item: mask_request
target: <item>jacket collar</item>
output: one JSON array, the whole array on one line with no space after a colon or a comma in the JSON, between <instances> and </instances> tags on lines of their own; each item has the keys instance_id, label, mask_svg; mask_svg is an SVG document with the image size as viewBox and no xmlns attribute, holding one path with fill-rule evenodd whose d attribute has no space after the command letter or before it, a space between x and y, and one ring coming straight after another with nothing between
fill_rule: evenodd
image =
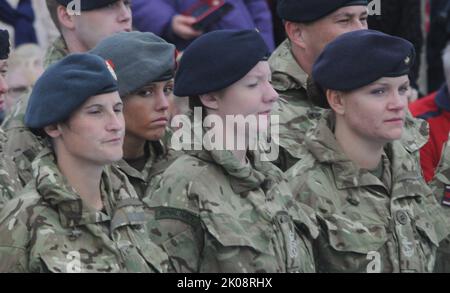
<instances>
[{"instance_id":1,"label":"jacket collar","mask_svg":"<svg viewBox=\"0 0 450 293\"><path fill-rule=\"evenodd\" d=\"M231 151L223 150L213 150L209 151L205 150L199 151L189 151L188 153L204 161L215 164L220 166L229 177L231 186L234 192L238 194L250 191L260 187L265 190L270 189L275 184L283 179L283 173L275 167L269 162L262 161L259 159L260 155L256 152L250 151L247 153L250 164L244 165L240 163Z\"/></svg>"},{"instance_id":2,"label":"jacket collar","mask_svg":"<svg viewBox=\"0 0 450 293\"><path fill-rule=\"evenodd\" d=\"M338 189L342 189L353 188L362 186L383 185L380 180L370 173L369 171L361 169L352 161L348 158L336 140L334 133L334 128L335 118L334 113L328 111L320 121L315 129L306 135L305 144L307 148L318 161L323 164L330 164L335 182Z\"/></svg>"},{"instance_id":3,"label":"jacket collar","mask_svg":"<svg viewBox=\"0 0 450 293\"><path fill-rule=\"evenodd\" d=\"M392 198L398 198L408 196L412 194L421 194L420 184L425 184L422 178L420 169L414 156L407 151L400 141L395 141L386 145L382 160L385 168L389 168L391 174L391 178L388 187L384 184L375 176L367 170L361 169L346 156L340 147L336 140L333 132L334 126L334 115L330 110L319 122L316 128L307 134L305 141L306 147L319 162L325 164L330 164L334 179L338 189L343 189L367 186L382 186ZM417 184L410 184L413 182L417 182ZM404 184L407 180L408 184Z\"/></svg>"},{"instance_id":4,"label":"jacket collar","mask_svg":"<svg viewBox=\"0 0 450 293\"><path fill-rule=\"evenodd\" d=\"M150 157L148 158L144 168L141 172L137 170L131 166L123 159L122 159L116 163L116 166L124 172L129 176L142 180L147 182L150 178L148 178L149 172L154 164L160 159L168 155L168 150L161 141L147 141L145 145L146 150Z\"/></svg>"},{"instance_id":5,"label":"jacket collar","mask_svg":"<svg viewBox=\"0 0 450 293\"><path fill-rule=\"evenodd\" d=\"M108 215L99 211L93 211L88 209L83 203L80 197L74 189L69 184L58 168L52 150L45 147L32 164L33 173L35 178L36 189L43 199L58 211L61 223L65 227L73 227L78 225L101 222L111 219ZM109 184L103 184L105 180L102 180L101 190L107 193L111 191L108 188ZM102 179L106 179L105 176L102 175Z\"/></svg>"},{"instance_id":6,"label":"jacket collar","mask_svg":"<svg viewBox=\"0 0 450 293\"><path fill-rule=\"evenodd\" d=\"M299 66L293 55L291 51L291 45L289 39L286 39L273 53L269 60L270 65L272 73L272 84L275 89L279 91L284 91L292 89L298 89L302 88L306 89L307 87L308 74Z\"/></svg>"}]
</instances>

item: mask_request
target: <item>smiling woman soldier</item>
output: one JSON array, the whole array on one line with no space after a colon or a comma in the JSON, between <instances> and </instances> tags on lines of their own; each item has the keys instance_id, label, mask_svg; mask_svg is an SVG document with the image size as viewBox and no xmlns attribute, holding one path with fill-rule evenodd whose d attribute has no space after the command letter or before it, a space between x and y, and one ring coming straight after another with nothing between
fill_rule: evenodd
<instances>
[{"instance_id":1,"label":"smiling woman soldier","mask_svg":"<svg viewBox=\"0 0 450 293\"><path fill-rule=\"evenodd\" d=\"M72 54L50 67L37 82L32 92L25 116L25 124L37 134L47 138L50 147L44 149L32 163L34 178L26 187L21 195L6 204L0 215L0 272L163 272L168 270L168 259L158 247L148 240L143 205L124 175L115 169L106 166L122 158L124 130L123 105L117 91L117 83L108 64L100 57L88 54Z\"/></svg>"},{"instance_id":2,"label":"smiling woman soldier","mask_svg":"<svg viewBox=\"0 0 450 293\"><path fill-rule=\"evenodd\" d=\"M323 101L331 107L316 127L309 132L302 147L302 160L287 171L288 179L296 199L311 206L316 210L321 228L321 233L314 245L317 269L321 272L432 272L438 243L449 233L447 222L422 176L420 166L415 158L416 154L408 152L399 141L402 135L407 107L409 82L408 73L413 63L415 54L413 45L406 40L370 30L361 30L344 34L329 44L318 58L313 68L313 78L326 94Z\"/></svg>"}]
</instances>

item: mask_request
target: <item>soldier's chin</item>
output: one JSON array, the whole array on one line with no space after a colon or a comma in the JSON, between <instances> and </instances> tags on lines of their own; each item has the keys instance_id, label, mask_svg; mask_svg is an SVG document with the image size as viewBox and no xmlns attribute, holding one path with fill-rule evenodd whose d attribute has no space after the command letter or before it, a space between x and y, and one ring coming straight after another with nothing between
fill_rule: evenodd
<instances>
[{"instance_id":1,"label":"soldier's chin","mask_svg":"<svg viewBox=\"0 0 450 293\"><path fill-rule=\"evenodd\" d=\"M400 140L402 137L403 133L403 129L400 130L394 131L393 131L387 136L386 141L388 142L392 142L398 140Z\"/></svg>"},{"instance_id":2,"label":"soldier's chin","mask_svg":"<svg viewBox=\"0 0 450 293\"><path fill-rule=\"evenodd\" d=\"M105 157L102 161L102 163L106 165L119 161L123 158L123 151L119 152L115 152L114 154L110 154L106 156Z\"/></svg>"}]
</instances>

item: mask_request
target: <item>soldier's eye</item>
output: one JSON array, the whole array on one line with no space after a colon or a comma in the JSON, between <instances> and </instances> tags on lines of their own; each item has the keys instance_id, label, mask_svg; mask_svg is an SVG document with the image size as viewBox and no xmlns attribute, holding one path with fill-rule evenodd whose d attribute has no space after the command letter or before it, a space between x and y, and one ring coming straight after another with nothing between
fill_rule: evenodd
<instances>
[{"instance_id":1,"label":"soldier's eye","mask_svg":"<svg viewBox=\"0 0 450 293\"><path fill-rule=\"evenodd\" d=\"M173 86L168 86L164 88L164 92L166 95L170 95L173 91Z\"/></svg>"},{"instance_id":2,"label":"soldier's eye","mask_svg":"<svg viewBox=\"0 0 450 293\"><path fill-rule=\"evenodd\" d=\"M372 95L382 95L384 94L386 90L383 88L378 88L380 89L375 89L370 92Z\"/></svg>"},{"instance_id":3,"label":"soldier's eye","mask_svg":"<svg viewBox=\"0 0 450 293\"><path fill-rule=\"evenodd\" d=\"M408 86L404 86L399 88L399 93L404 94L407 92L408 92L409 88Z\"/></svg>"},{"instance_id":4,"label":"soldier's eye","mask_svg":"<svg viewBox=\"0 0 450 293\"><path fill-rule=\"evenodd\" d=\"M146 90L145 90L138 92L138 95L142 97L147 97L153 95L153 91L152 89L148 89Z\"/></svg>"}]
</instances>

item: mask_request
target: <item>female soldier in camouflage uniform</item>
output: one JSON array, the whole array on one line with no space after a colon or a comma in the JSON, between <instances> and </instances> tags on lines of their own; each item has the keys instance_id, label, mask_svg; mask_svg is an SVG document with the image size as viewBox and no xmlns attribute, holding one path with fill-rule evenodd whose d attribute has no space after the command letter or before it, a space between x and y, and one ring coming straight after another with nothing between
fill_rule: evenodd
<instances>
[{"instance_id":1,"label":"female soldier in camouflage uniform","mask_svg":"<svg viewBox=\"0 0 450 293\"><path fill-rule=\"evenodd\" d=\"M269 162L263 161L258 153L244 149L221 150L209 148L205 142L205 147L197 151L193 150L178 158L163 174L158 186L144 200L156 217L149 236L164 248L177 272L315 272L310 241L318 232L314 222L313 212L293 203L291 194L281 171ZM206 34L192 43L184 53L175 80L175 95L180 96L190 96L191 101L207 110L207 114L216 114L220 124L225 122L225 115L242 115L246 117L268 116L278 96L270 84L270 71L267 60L268 49L257 31L232 31L224 30ZM235 123L215 132L216 138L233 129ZM241 133L246 139L250 136L246 133ZM223 141L231 138L227 135Z\"/></svg>"},{"instance_id":2,"label":"female soldier in camouflage uniform","mask_svg":"<svg viewBox=\"0 0 450 293\"><path fill-rule=\"evenodd\" d=\"M107 60L111 60L115 66L114 70L117 73L119 92L124 104L124 116L126 124L126 129L124 141L124 158L116 163L117 167L126 174L139 197L143 197L146 190L157 174L162 173L173 160L175 153L169 150L168 145L170 134L167 127L169 120L169 102L173 89L173 79L176 62L175 57L175 46L151 33L131 32L129 33L119 33L107 38L99 43L91 52Z\"/></svg>"},{"instance_id":3,"label":"female soldier in camouflage uniform","mask_svg":"<svg viewBox=\"0 0 450 293\"><path fill-rule=\"evenodd\" d=\"M307 135L302 151L302 160L287 171L288 179L297 200L312 206L317 212L322 232L314 244L317 269L321 272L432 272L435 261L435 255L438 244L448 233L448 223L441 213L431 191L424 182L420 167L414 158L416 154L410 153L399 142L403 130L409 85L407 74L414 60L414 50L412 44L402 39L374 31L363 30L344 34L327 46L314 65L313 78L326 94L326 100L331 109Z\"/></svg>"},{"instance_id":4,"label":"female soldier in camouflage uniform","mask_svg":"<svg viewBox=\"0 0 450 293\"><path fill-rule=\"evenodd\" d=\"M44 149L32 164L34 176L21 195L6 204L0 215L0 272L165 272L168 266L167 256L148 239L143 205L124 175L116 170L104 166L121 158L124 132L124 120L122 112L122 103L117 92L117 84L110 66L100 57L88 54L75 54L67 57L49 68L37 82L32 92L25 117L25 124L36 133L48 137L51 147Z\"/></svg>"}]
</instances>

